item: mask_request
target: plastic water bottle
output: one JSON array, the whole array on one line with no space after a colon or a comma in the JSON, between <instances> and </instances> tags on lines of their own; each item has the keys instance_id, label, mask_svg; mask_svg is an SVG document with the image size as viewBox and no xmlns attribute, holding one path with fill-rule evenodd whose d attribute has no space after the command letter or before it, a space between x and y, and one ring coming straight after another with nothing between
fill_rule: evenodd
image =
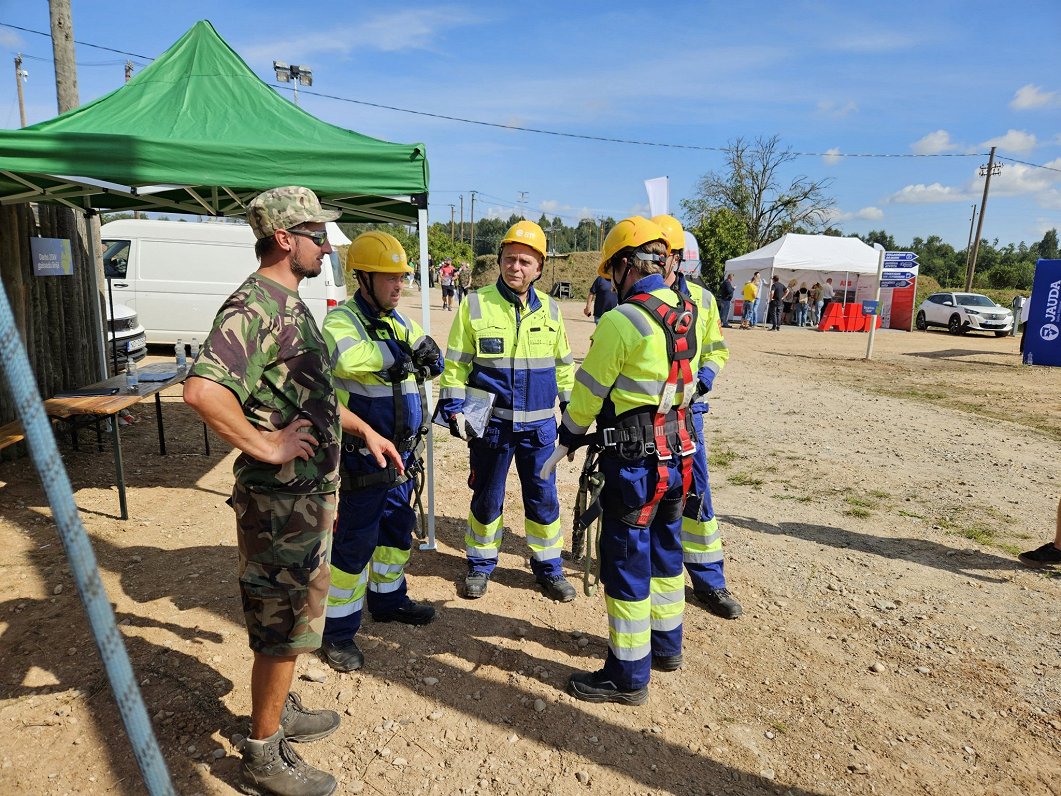
<instances>
[{"instance_id":1,"label":"plastic water bottle","mask_svg":"<svg viewBox=\"0 0 1061 796\"><path fill-rule=\"evenodd\" d=\"M139 379L135 362L130 361L127 365L126 374L126 383L127 391L131 393L138 392Z\"/></svg>"},{"instance_id":2,"label":"plastic water bottle","mask_svg":"<svg viewBox=\"0 0 1061 796\"><path fill-rule=\"evenodd\" d=\"M198 355L199 351L199 343L196 337L193 337L190 344L189 351L191 359L194 361Z\"/></svg>"},{"instance_id":3,"label":"plastic water bottle","mask_svg":"<svg viewBox=\"0 0 1061 796\"><path fill-rule=\"evenodd\" d=\"M182 339L178 339L175 346L175 356L178 369L185 368L187 363L184 345Z\"/></svg>"}]
</instances>

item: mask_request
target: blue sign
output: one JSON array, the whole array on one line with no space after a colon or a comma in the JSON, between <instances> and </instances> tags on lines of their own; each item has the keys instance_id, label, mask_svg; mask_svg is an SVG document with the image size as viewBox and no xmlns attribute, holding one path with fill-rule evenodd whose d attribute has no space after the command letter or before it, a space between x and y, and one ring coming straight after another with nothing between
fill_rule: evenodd
<instances>
[{"instance_id":1,"label":"blue sign","mask_svg":"<svg viewBox=\"0 0 1061 796\"><path fill-rule=\"evenodd\" d=\"M884 255L884 262L907 261L917 261L918 255L913 252L898 252L886 251Z\"/></svg>"},{"instance_id":2,"label":"blue sign","mask_svg":"<svg viewBox=\"0 0 1061 796\"><path fill-rule=\"evenodd\" d=\"M913 284L912 280L904 279L895 280L891 279L882 279L880 285L884 288L903 288L911 286Z\"/></svg>"},{"instance_id":3,"label":"blue sign","mask_svg":"<svg viewBox=\"0 0 1061 796\"><path fill-rule=\"evenodd\" d=\"M862 312L866 315L877 315L880 301L876 300L864 300L862 303Z\"/></svg>"},{"instance_id":4,"label":"blue sign","mask_svg":"<svg viewBox=\"0 0 1061 796\"><path fill-rule=\"evenodd\" d=\"M907 279L911 280L915 278L915 274L913 272L905 271L888 271L882 275L882 279Z\"/></svg>"},{"instance_id":5,"label":"blue sign","mask_svg":"<svg viewBox=\"0 0 1061 796\"><path fill-rule=\"evenodd\" d=\"M30 237L33 272L35 276L73 276L73 265L70 240Z\"/></svg>"},{"instance_id":6,"label":"blue sign","mask_svg":"<svg viewBox=\"0 0 1061 796\"><path fill-rule=\"evenodd\" d=\"M1028 364L1050 366L1061 366L1061 260L1039 259L1036 264L1027 322L1024 329L1023 346L1023 363Z\"/></svg>"}]
</instances>

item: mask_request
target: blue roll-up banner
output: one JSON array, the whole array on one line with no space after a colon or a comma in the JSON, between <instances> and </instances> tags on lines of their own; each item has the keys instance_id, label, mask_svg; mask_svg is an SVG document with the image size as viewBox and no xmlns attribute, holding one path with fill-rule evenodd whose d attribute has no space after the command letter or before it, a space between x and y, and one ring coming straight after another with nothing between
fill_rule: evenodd
<instances>
[{"instance_id":1,"label":"blue roll-up banner","mask_svg":"<svg viewBox=\"0 0 1061 796\"><path fill-rule=\"evenodd\" d=\"M1024 348L1023 363L1028 364L1050 366L1061 366L1061 260L1041 259L1037 261L1031 296L1027 325L1024 335Z\"/></svg>"}]
</instances>

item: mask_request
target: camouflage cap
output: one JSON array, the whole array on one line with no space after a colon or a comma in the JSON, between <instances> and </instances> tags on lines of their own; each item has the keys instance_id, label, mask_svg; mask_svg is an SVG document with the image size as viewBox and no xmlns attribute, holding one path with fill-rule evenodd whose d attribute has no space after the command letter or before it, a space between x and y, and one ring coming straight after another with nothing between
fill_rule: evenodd
<instances>
[{"instance_id":1,"label":"camouflage cap","mask_svg":"<svg viewBox=\"0 0 1061 796\"><path fill-rule=\"evenodd\" d=\"M246 218L256 238L260 239L270 237L277 229L289 229L306 222L330 222L339 218L341 211L323 209L316 195L307 188L299 186L287 186L268 190L258 195L248 204Z\"/></svg>"}]
</instances>

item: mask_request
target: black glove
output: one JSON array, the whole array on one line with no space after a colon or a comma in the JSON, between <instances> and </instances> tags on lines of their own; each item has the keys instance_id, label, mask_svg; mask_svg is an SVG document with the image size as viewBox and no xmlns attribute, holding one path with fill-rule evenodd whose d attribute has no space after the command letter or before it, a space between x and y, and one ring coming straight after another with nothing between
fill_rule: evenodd
<instances>
[{"instance_id":1,"label":"black glove","mask_svg":"<svg viewBox=\"0 0 1061 796\"><path fill-rule=\"evenodd\" d=\"M695 391L695 397L699 397L705 395L710 391L710 387L706 385L704 381L698 379Z\"/></svg>"},{"instance_id":2,"label":"black glove","mask_svg":"<svg viewBox=\"0 0 1061 796\"><path fill-rule=\"evenodd\" d=\"M442 353L436 342L429 336L425 335L412 352L412 360L417 369L428 377L438 376L442 371Z\"/></svg>"},{"instance_id":3,"label":"black glove","mask_svg":"<svg viewBox=\"0 0 1061 796\"><path fill-rule=\"evenodd\" d=\"M416 374L416 369L411 358L404 354L387 369L383 372L385 380L394 383L403 381L411 375Z\"/></svg>"},{"instance_id":4,"label":"black glove","mask_svg":"<svg viewBox=\"0 0 1061 796\"><path fill-rule=\"evenodd\" d=\"M561 414L563 414L566 410L570 402L566 401L560 401L559 406Z\"/></svg>"},{"instance_id":5,"label":"black glove","mask_svg":"<svg viewBox=\"0 0 1061 796\"><path fill-rule=\"evenodd\" d=\"M450 416L448 421L450 432L452 436L465 441L476 438L478 436L467 422L463 413L458 412Z\"/></svg>"}]
</instances>

